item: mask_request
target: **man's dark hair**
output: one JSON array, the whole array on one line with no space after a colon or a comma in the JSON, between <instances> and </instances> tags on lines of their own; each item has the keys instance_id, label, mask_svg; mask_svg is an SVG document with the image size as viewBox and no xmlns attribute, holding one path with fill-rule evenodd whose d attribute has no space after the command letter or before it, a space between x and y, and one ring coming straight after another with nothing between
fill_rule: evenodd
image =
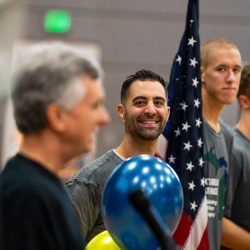
<instances>
[{"instance_id":1,"label":"man's dark hair","mask_svg":"<svg viewBox=\"0 0 250 250\"><path fill-rule=\"evenodd\" d=\"M123 83L121 91L121 103L124 104L124 102L128 95L129 89L132 83L138 80L143 81L148 81L146 80L152 81L156 81L160 83L164 88L166 94L166 98L168 98L168 94L167 89L168 83L159 75L154 72L147 70L144 69L137 71L135 74L128 76L124 82Z\"/></svg>"},{"instance_id":2,"label":"man's dark hair","mask_svg":"<svg viewBox=\"0 0 250 250\"><path fill-rule=\"evenodd\" d=\"M246 65L243 69L241 73L241 77L240 84L237 96L238 98L240 95L244 95L248 97L246 98L250 98L250 65Z\"/></svg>"}]
</instances>

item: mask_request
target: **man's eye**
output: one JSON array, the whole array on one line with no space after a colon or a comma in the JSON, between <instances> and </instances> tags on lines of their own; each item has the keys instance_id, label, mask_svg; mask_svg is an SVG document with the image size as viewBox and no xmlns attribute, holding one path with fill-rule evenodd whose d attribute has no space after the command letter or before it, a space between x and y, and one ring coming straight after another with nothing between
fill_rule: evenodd
<instances>
[{"instance_id":1,"label":"man's eye","mask_svg":"<svg viewBox=\"0 0 250 250\"><path fill-rule=\"evenodd\" d=\"M97 103L93 103L92 106L93 109L98 109L101 104L100 102L95 102Z\"/></svg>"},{"instance_id":2,"label":"man's eye","mask_svg":"<svg viewBox=\"0 0 250 250\"><path fill-rule=\"evenodd\" d=\"M225 68L218 68L218 71L225 71Z\"/></svg>"},{"instance_id":3,"label":"man's eye","mask_svg":"<svg viewBox=\"0 0 250 250\"><path fill-rule=\"evenodd\" d=\"M143 105L145 103L142 101L138 101L140 102L136 102L135 105Z\"/></svg>"},{"instance_id":4,"label":"man's eye","mask_svg":"<svg viewBox=\"0 0 250 250\"><path fill-rule=\"evenodd\" d=\"M240 68L236 68L235 70L234 68L234 72L241 72L241 69Z\"/></svg>"},{"instance_id":5,"label":"man's eye","mask_svg":"<svg viewBox=\"0 0 250 250\"><path fill-rule=\"evenodd\" d=\"M159 101L155 102L155 104L156 106L161 107L165 105L165 103L161 101Z\"/></svg>"}]
</instances>

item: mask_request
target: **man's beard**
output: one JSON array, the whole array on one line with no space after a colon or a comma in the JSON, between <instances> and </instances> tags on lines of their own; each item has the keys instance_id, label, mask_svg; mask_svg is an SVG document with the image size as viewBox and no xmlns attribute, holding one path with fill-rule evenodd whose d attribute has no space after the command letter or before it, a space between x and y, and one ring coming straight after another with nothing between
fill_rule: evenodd
<instances>
[{"instance_id":1,"label":"man's beard","mask_svg":"<svg viewBox=\"0 0 250 250\"><path fill-rule=\"evenodd\" d=\"M161 118L158 116L157 115L158 126L154 128L144 128L140 126L139 125L137 121L135 122L134 122L129 119L126 120L126 126L129 133L130 135L131 133L132 137L136 137L142 140L149 141L156 140L160 135L163 131L165 127L165 122L163 123ZM155 119L156 116L155 115L152 117L147 116L147 119Z\"/></svg>"}]
</instances>

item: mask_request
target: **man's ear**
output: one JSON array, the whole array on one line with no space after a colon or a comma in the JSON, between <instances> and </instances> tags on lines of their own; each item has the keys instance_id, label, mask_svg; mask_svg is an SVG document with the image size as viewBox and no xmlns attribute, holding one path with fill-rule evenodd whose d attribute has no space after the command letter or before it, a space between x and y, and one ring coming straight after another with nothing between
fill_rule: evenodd
<instances>
[{"instance_id":1,"label":"man's ear","mask_svg":"<svg viewBox=\"0 0 250 250\"><path fill-rule=\"evenodd\" d=\"M201 82L204 83L205 82L204 75L204 68L202 65L200 68L201 78Z\"/></svg>"},{"instance_id":2,"label":"man's ear","mask_svg":"<svg viewBox=\"0 0 250 250\"><path fill-rule=\"evenodd\" d=\"M238 97L238 101L240 105L243 109L249 109L250 107L250 101L245 95L241 95Z\"/></svg>"},{"instance_id":3,"label":"man's ear","mask_svg":"<svg viewBox=\"0 0 250 250\"><path fill-rule=\"evenodd\" d=\"M65 124L64 120L65 116L65 110L60 106L58 104L52 103L47 108L46 112L48 124L52 129L58 132L61 132L65 130Z\"/></svg>"},{"instance_id":4,"label":"man's ear","mask_svg":"<svg viewBox=\"0 0 250 250\"><path fill-rule=\"evenodd\" d=\"M170 115L170 111L171 111L169 106L167 106L167 122L168 120Z\"/></svg>"},{"instance_id":5,"label":"man's ear","mask_svg":"<svg viewBox=\"0 0 250 250\"><path fill-rule=\"evenodd\" d=\"M125 122L124 108L122 104L119 104L117 107L117 112L119 119L123 122Z\"/></svg>"}]
</instances>

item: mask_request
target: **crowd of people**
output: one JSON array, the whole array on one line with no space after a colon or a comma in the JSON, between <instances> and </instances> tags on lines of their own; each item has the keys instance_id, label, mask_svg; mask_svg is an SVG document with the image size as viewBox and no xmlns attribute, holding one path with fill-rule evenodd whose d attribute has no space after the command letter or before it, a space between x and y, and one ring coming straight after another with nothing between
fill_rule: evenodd
<instances>
[{"instance_id":1,"label":"crowd of people","mask_svg":"<svg viewBox=\"0 0 250 250\"><path fill-rule=\"evenodd\" d=\"M18 153L7 162L0 176L0 249L83 249L86 244L98 234L106 230L101 213L101 201L104 185L113 170L123 161L132 156L143 154L155 156L159 136L162 134L171 111L168 105L168 82L153 71L142 69L127 77L121 86L120 101L116 108L117 114L124 127L124 137L120 145L108 151L102 156L83 167L63 186L55 172L61 169L73 158L91 151L94 145L94 136L99 128L110 121L109 115L103 104L105 96L101 66L86 58L60 43L37 44L21 55L14 64L11 82L11 94L14 110L14 116L18 129L24 137ZM204 167L205 183L207 188L217 182L218 194L206 194L208 203L213 205L214 216L208 217L209 246L211 250L224 249L250 249L250 220L248 209L250 205L247 195L250 184L250 156L249 152L250 142L250 65L243 67L239 49L231 41L221 38L215 38L204 43L201 48L202 111L204 134ZM225 123L220 116L224 106L232 104L237 96L241 111L241 115L239 121L234 128ZM215 163L214 159L224 159Z\"/></svg>"}]
</instances>

